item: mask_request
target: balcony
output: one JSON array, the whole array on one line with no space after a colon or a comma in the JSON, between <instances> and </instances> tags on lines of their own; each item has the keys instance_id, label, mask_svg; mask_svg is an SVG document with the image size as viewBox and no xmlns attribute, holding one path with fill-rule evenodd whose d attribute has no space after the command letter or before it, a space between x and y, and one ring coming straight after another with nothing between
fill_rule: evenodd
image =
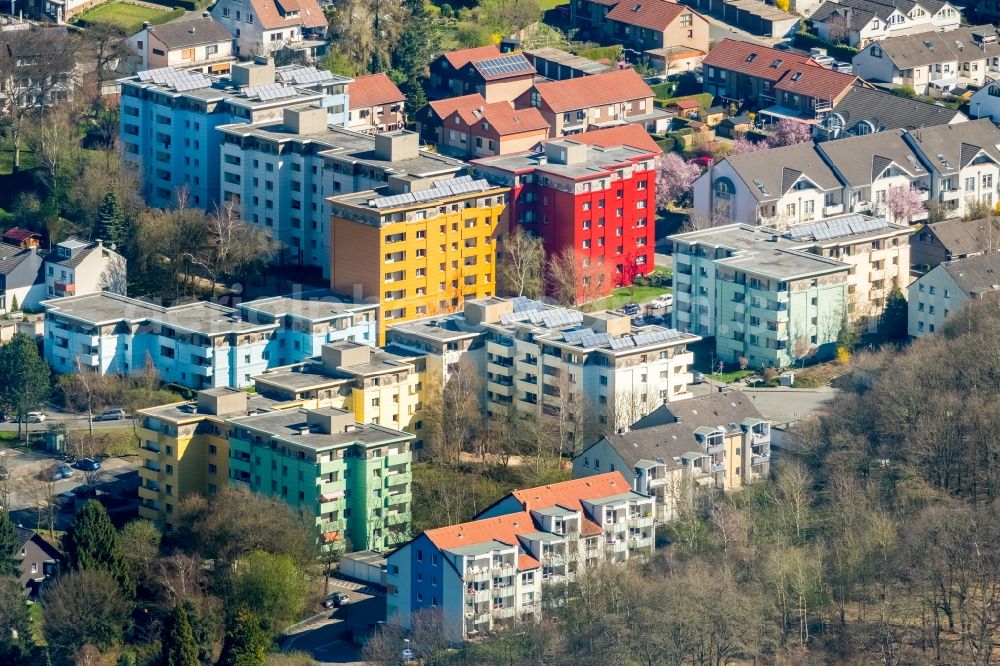
<instances>
[{"instance_id":1,"label":"balcony","mask_svg":"<svg viewBox=\"0 0 1000 666\"><path fill-rule=\"evenodd\" d=\"M961 190L957 189L941 190L939 197L941 202L950 201L958 201L961 196Z\"/></svg>"},{"instance_id":2,"label":"balcony","mask_svg":"<svg viewBox=\"0 0 1000 666\"><path fill-rule=\"evenodd\" d=\"M142 468L155 472L161 471L161 466L159 462L147 459L144 464Z\"/></svg>"},{"instance_id":3,"label":"balcony","mask_svg":"<svg viewBox=\"0 0 1000 666\"><path fill-rule=\"evenodd\" d=\"M724 445L714 445L707 447L707 453L711 455L720 454L724 452Z\"/></svg>"},{"instance_id":4,"label":"balcony","mask_svg":"<svg viewBox=\"0 0 1000 666\"><path fill-rule=\"evenodd\" d=\"M467 581L486 581L491 579L491 573L490 568L470 568L466 570L464 579ZM489 594L489 590L485 590L487 597Z\"/></svg>"},{"instance_id":5,"label":"balcony","mask_svg":"<svg viewBox=\"0 0 1000 666\"><path fill-rule=\"evenodd\" d=\"M159 444L146 440L140 448L150 453L159 454L161 451Z\"/></svg>"},{"instance_id":6,"label":"balcony","mask_svg":"<svg viewBox=\"0 0 1000 666\"><path fill-rule=\"evenodd\" d=\"M54 282L53 287L54 291L60 294L75 294L76 288L76 284L60 280Z\"/></svg>"},{"instance_id":7,"label":"balcony","mask_svg":"<svg viewBox=\"0 0 1000 666\"><path fill-rule=\"evenodd\" d=\"M488 588L479 590L475 590L472 588L467 588L466 595L466 603L469 604L479 602L488 602L491 598L491 590ZM467 575L466 580L470 579Z\"/></svg>"},{"instance_id":8,"label":"balcony","mask_svg":"<svg viewBox=\"0 0 1000 666\"><path fill-rule=\"evenodd\" d=\"M157 502L159 499L159 491L140 485L138 489L138 492L141 502Z\"/></svg>"},{"instance_id":9,"label":"balcony","mask_svg":"<svg viewBox=\"0 0 1000 666\"><path fill-rule=\"evenodd\" d=\"M650 511L640 516L630 517L627 522L628 526L633 528L650 527L653 525L653 514L651 510Z\"/></svg>"},{"instance_id":10,"label":"balcony","mask_svg":"<svg viewBox=\"0 0 1000 666\"><path fill-rule=\"evenodd\" d=\"M513 575L514 570L515 568L513 562L501 562L503 563L493 564L490 570L493 575Z\"/></svg>"},{"instance_id":11,"label":"balcony","mask_svg":"<svg viewBox=\"0 0 1000 666\"><path fill-rule=\"evenodd\" d=\"M823 207L823 216L830 216L842 214L844 208L843 204L835 204L833 205L828 205Z\"/></svg>"},{"instance_id":12,"label":"balcony","mask_svg":"<svg viewBox=\"0 0 1000 666\"><path fill-rule=\"evenodd\" d=\"M79 354L78 357L79 360L82 365L93 367L99 365L100 360L98 354Z\"/></svg>"},{"instance_id":13,"label":"balcony","mask_svg":"<svg viewBox=\"0 0 1000 666\"><path fill-rule=\"evenodd\" d=\"M514 616L516 611L515 607L512 605L494 609L494 615L500 618L510 618Z\"/></svg>"},{"instance_id":14,"label":"balcony","mask_svg":"<svg viewBox=\"0 0 1000 666\"><path fill-rule=\"evenodd\" d=\"M629 547L633 549L647 549L652 547L653 543L652 537L630 537L628 543Z\"/></svg>"},{"instance_id":15,"label":"balcony","mask_svg":"<svg viewBox=\"0 0 1000 666\"><path fill-rule=\"evenodd\" d=\"M714 474L724 472L725 470L725 465L724 461L719 463L713 463L710 468L710 473Z\"/></svg>"},{"instance_id":16,"label":"balcony","mask_svg":"<svg viewBox=\"0 0 1000 666\"><path fill-rule=\"evenodd\" d=\"M770 459L770 453L763 454L753 454L752 457L751 464L755 466L769 463Z\"/></svg>"},{"instance_id":17,"label":"balcony","mask_svg":"<svg viewBox=\"0 0 1000 666\"><path fill-rule=\"evenodd\" d=\"M412 495L408 492L400 492L398 493L388 495L385 499L385 506L390 507L397 506L411 501Z\"/></svg>"},{"instance_id":18,"label":"balcony","mask_svg":"<svg viewBox=\"0 0 1000 666\"><path fill-rule=\"evenodd\" d=\"M404 473L388 474L385 479L385 486L389 487L401 485L408 483L412 480L412 474L408 472Z\"/></svg>"},{"instance_id":19,"label":"balcony","mask_svg":"<svg viewBox=\"0 0 1000 666\"><path fill-rule=\"evenodd\" d=\"M614 540L606 542L606 552L613 553L626 552L628 545L625 539L614 539Z\"/></svg>"}]
</instances>

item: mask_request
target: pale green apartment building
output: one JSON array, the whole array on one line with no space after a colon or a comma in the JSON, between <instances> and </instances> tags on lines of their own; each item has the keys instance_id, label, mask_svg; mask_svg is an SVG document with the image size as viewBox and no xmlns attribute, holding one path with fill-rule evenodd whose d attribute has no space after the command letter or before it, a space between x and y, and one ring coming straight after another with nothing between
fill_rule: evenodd
<instances>
[{"instance_id":1,"label":"pale green apartment building","mask_svg":"<svg viewBox=\"0 0 1000 666\"><path fill-rule=\"evenodd\" d=\"M282 500L298 511L300 516L314 521L323 543L329 547L353 550L388 550L408 540L411 523L412 486L411 447L414 438L411 434L377 425L356 423L353 413L334 408L273 411L228 419L230 426L230 483L242 485L257 493Z\"/></svg>"}]
</instances>

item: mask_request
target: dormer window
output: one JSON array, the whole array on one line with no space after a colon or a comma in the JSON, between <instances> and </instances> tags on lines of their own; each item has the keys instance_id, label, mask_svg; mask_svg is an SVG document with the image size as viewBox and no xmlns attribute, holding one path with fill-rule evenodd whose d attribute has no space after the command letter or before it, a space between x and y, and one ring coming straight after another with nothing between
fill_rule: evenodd
<instances>
[{"instance_id":1,"label":"dormer window","mask_svg":"<svg viewBox=\"0 0 1000 666\"><path fill-rule=\"evenodd\" d=\"M58 252L59 256L63 258L71 258L71 249L64 247L59 247Z\"/></svg>"},{"instance_id":2,"label":"dormer window","mask_svg":"<svg viewBox=\"0 0 1000 666\"><path fill-rule=\"evenodd\" d=\"M752 63L756 59L757 55L756 53L752 53L747 56L746 61L748 63Z\"/></svg>"},{"instance_id":3,"label":"dormer window","mask_svg":"<svg viewBox=\"0 0 1000 666\"><path fill-rule=\"evenodd\" d=\"M782 63L782 59L778 58L779 59L775 59L771 64L770 67L773 68L777 69L781 64Z\"/></svg>"}]
</instances>

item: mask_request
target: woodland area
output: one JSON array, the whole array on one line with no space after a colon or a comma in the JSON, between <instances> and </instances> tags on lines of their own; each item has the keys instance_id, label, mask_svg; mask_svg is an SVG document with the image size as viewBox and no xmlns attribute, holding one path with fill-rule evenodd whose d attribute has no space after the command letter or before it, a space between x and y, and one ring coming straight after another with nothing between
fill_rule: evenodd
<instances>
[{"instance_id":1,"label":"woodland area","mask_svg":"<svg viewBox=\"0 0 1000 666\"><path fill-rule=\"evenodd\" d=\"M428 664L678 664L779 663L992 664L1000 658L1000 483L1000 302L989 298L953 317L943 332L914 342L909 348L857 354L843 380L843 391L823 414L800 424L786 440L782 463L771 480L725 497L704 497L662 535L657 555L645 564L599 570L547 597L548 607L541 625L518 625L457 652L433 641L435 616L421 617L411 643ZM400 637L391 626L367 651L372 663L389 664Z\"/></svg>"}]
</instances>

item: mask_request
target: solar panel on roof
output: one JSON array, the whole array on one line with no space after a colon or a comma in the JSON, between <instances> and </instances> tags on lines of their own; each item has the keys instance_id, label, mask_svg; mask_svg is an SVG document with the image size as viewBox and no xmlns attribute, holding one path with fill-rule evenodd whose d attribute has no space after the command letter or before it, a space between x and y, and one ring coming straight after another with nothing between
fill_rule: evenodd
<instances>
[{"instance_id":1,"label":"solar panel on roof","mask_svg":"<svg viewBox=\"0 0 1000 666\"><path fill-rule=\"evenodd\" d=\"M475 67L481 71L484 76L494 76L505 74L530 71L533 69L531 65L523 55L519 54L513 54L505 56L483 60L475 63Z\"/></svg>"}]
</instances>

